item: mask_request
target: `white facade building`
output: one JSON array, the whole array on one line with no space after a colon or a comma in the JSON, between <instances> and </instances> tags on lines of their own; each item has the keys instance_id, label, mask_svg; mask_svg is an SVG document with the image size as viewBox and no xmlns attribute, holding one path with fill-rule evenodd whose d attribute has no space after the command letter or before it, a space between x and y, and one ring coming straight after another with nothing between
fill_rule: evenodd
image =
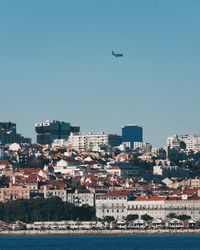
<instances>
[{"instance_id":1,"label":"white facade building","mask_svg":"<svg viewBox=\"0 0 200 250\"><path fill-rule=\"evenodd\" d=\"M91 133L86 134L80 133L71 133L68 139L68 143L70 144L73 149L78 150L92 150L102 145L108 145L109 141L109 135L102 132L102 133L93 134Z\"/></svg>"},{"instance_id":2,"label":"white facade building","mask_svg":"<svg viewBox=\"0 0 200 250\"><path fill-rule=\"evenodd\" d=\"M68 145L67 140L63 139L55 139L52 143L52 148L61 147L67 147Z\"/></svg>"},{"instance_id":3,"label":"white facade building","mask_svg":"<svg viewBox=\"0 0 200 250\"><path fill-rule=\"evenodd\" d=\"M112 216L116 219L126 218L127 215L132 214L136 214L140 217L143 215L147 214L154 218L159 218L165 220L169 214L176 214L177 216L182 215L186 215L191 216L191 218L196 220L200 220L200 198L191 199L187 199L187 196L181 197L143 197L139 196L133 200L129 200L127 195L110 195L106 195L100 196L96 198L96 213L97 217L102 219L106 216Z\"/></svg>"},{"instance_id":4,"label":"white facade building","mask_svg":"<svg viewBox=\"0 0 200 250\"><path fill-rule=\"evenodd\" d=\"M116 219L122 219L126 217L127 216L127 212L128 196L129 192L124 190L125 191L122 190L118 191L114 191L110 193L104 195L98 196L96 196L96 214L97 218L101 218L102 219L107 216L111 216L115 218Z\"/></svg>"},{"instance_id":5,"label":"white facade building","mask_svg":"<svg viewBox=\"0 0 200 250\"><path fill-rule=\"evenodd\" d=\"M10 145L9 148L10 151L17 151L21 149L20 145L18 143L14 143Z\"/></svg>"},{"instance_id":6,"label":"white facade building","mask_svg":"<svg viewBox=\"0 0 200 250\"><path fill-rule=\"evenodd\" d=\"M167 138L167 146L170 146L170 148L179 147L181 141L185 142L187 151L188 150L199 151L200 151L200 134L196 134L192 135L177 135L171 136Z\"/></svg>"},{"instance_id":7,"label":"white facade building","mask_svg":"<svg viewBox=\"0 0 200 250\"><path fill-rule=\"evenodd\" d=\"M75 192L69 192L68 195L68 202L72 203L76 206L80 207L84 205L88 205L92 207L96 206L95 205L95 196L94 192L93 192L89 190L75 190Z\"/></svg>"},{"instance_id":8,"label":"white facade building","mask_svg":"<svg viewBox=\"0 0 200 250\"><path fill-rule=\"evenodd\" d=\"M65 203L67 200L67 190L63 189L62 190L60 189L51 189L46 186L44 188L44 198L60 197Z\"/></svg>"},{"instance_id":9,"label":"white facade building","mask_svg":"<svg viewBox=\"0 0 200 250\"><path fill-rule=\"evenodd\" d=\"M137 214L140 216L146 214L150 215L154 218L160 218L165 220L169 214L176 214L177 216L182 215L186 215L191 216L192 219L200 220L200 199L187 199L187 197L176 197L172 198L160 197L153 197L149 198L143 197L139 197L132 201L128 201L127 215L128 214Z\"/></svg>"}]
</instances>

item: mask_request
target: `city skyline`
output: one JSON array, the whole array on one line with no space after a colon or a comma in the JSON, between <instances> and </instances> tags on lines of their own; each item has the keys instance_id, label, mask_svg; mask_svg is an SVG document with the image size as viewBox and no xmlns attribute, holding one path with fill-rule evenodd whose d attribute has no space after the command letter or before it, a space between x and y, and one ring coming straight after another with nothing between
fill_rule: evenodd
<instances>
[{"instance_id":1,"label":"city skyline","mask_svg":"<svg viewBox=\"0 0 200 250\"><path fill-rule=\"evenodd\" d=\"M168 136L175 134L194 134L199 133L199 125L200 119L197 114L199 99L198 95L200 88L198 82L199 76L199 48L200 36L198 32L200 3L196 1L189 2L180 0L161 2L155 0L147 1L104 1L99 2L87 0L83 2L79 1L30 1L20 0L11 4L7 2L0 2L1 57L0 62L0 74L1 86L0 103L2 107L1 120L5 121L9 120L17 123L18 132L35 140L34 124L38 121L47 119L69 121L73 124L80 125L81 131L104 132L120 134L123 125L131 123L142 125L144 132L144 141L150 142L156 147L164 145ZM123 58L116 58L112 56L112 50L123 54Z\"/></svg>"}]
</instances>

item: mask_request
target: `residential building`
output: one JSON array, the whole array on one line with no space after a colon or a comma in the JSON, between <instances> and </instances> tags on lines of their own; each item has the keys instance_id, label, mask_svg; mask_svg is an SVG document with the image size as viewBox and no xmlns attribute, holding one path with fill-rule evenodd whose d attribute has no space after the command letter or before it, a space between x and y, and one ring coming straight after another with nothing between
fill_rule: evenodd
<instances>
[{"instance_id":1,"label":"residential building","mask_svg":"<svg viewBox=\"0 0 200 250\"><path fill-rule=\"evenodd\" d=\"M29 188L19 185L12 184L10 181L8 188L0 188L0 202L4 203L8 201L20 199L30 199L30 192Z\"/></svg>"},{"instance_id":2,"label":"residential building","mask_svg":"<svg viewBox=\"0 0 200 250\"><path fill-rule=\"evenodd\" d=\"M126 217L127 215L127 205L128 200L131 196L131 194L130 190L114 190L104 195L98 195L97 194L95 204L96 202L96 214L97 218L101 218L102 219L107 216L111 216L115 218L116 219L122 219Z\"/></svg>"},{"instance_id":3,"label":"residential building","mask_svg":"<svg viewBox=\"0 0 200 250\"><path fill-rule=\"evenodd\" d=\"M196 178L198 177L194 178L186 179L184 181L184 185L191 188L200 188L200 178Z\"/></svg>"},{"instance_id":4,"label":"residential building","mask_svg":"<svg viewBox=\"0 0 200 250\"><path fill-rule=\"evenodd\" d=\"M186 148L187 150L200 151L200 134L196 134L192 135L174 135L167 138L167 146L169 146L171 148L180 148L181 146L181 142L185 143Z\"/></svg>"},{"instance_id":5,"label":"residential building","mask_svg":"<svg viewBox=\"0 0 200 250\"><path fill-rule=\"evenodd\" d=\"M74 150L88 150L95 151L99 148L97 147L105 146L105 145L113 147L117 146L121 144L121 136L117 135L107 134L103 132L99 132L101 133L71 133L69 137L68 142Z\"/></svg>"},{"instance_id":6,"label":"residential building","mask_svg":"<svg viewBox=\"0 0 200 250\"><path fill-rule=\"evenodd\" d=\"M0 160L0 170L7 168L9 169L12 168L12 164L7 160Z\"/></svg>"},{"instance_id":7,"label":"residential building","mask_svg":"<svg viewBox=\"0 0 200 250\"><path fill-rule=\"evenodd\" d=\"M176 214L177 216L182 215L186 215L191 216L192 219L200 220L200 198L189 198L185 195L186 196L179 196L181 197L176 196L172 197L162 196L154 196L150 197L140 196L133 200L127 202L127 214L136 214L140 216L146 214L147 214L154 218L160 218L165 220L169 214Z\"/></svg>"},{"instance_id":8,"label":"residential building","mask_svg":"<svg viewBox=\"0 0 200 250\"><path fill-rule=\"evenodd\" d=\"M159 218L163 220L166 220L169 214L174 214L178 216L181 215L187 215L196 220L200 220L200 197L193 198L186 195L178 196L160 196L154 195L149 197L147 196L141 196L133 197L130 191L125 190L117 191L115 190L104 195L96 196L96 213L97 217L102 219L106 216L112 216L116 219L121 219L125 218L128 214L136 214L140 217L146 214L154 218Z\"/></svg>"},{"instance_id":9,"label":"residential building","mask_svg":"<svg viewBox=\"0 0 200 250\"><path fill-rule=\"evenodd\" d=\"M108 167L107 168L107 172L116 174L124 178L129 178L142 176L140 175L143 173L143 169L138 166L134 166L128 163L124 162L115 162L117 163L113 163ZM114 166L114 170L113 168Z\"/></svg>"},{"instance_id":10,"label":"residential building","mask_svg":"<svg viewBox=\"0 0 200 250\"><path fill-rule=\"evenodd\" d=\"M67 190L65 189L60 189L50 188L47 186L45 186L44 189L44 198L60 197L65 203L67 200Z\"/></svg>"},{"instance_id":11,"label":"residential building","mask_svg":"<svg viewBox=\"0 0 200 250\"><path fill-rule=\"evenodd\" d=\"M131 201L128 201L127 208L127 214L137 214L140 218L141 216L142 215L147 214L154 218L160 218L164 219L165 215L165 209L164 211L166 197L150 197L140 196Z\"/></svg>"},{"instance_id":12,"label":"residential building","mask_svg":"<svg viewBox=\"0 0 200 250\"><path fill-rule=\"evenodd\" d=\"M54 172L56 173L60 173L64 175L65 176L83 176L85 172L85 169L81 168L80 167L80 162L78 161L69 161L61 159L61 160L57 162L56 166L54 168Z\"/></svg>"},{"instance_id":13,"label":"residential building","mask_svg":"<svg viewBox=\"0 0 200 250\"><path fill-rule=\"evenodd\" d=\"M68 192L68 202L72 203L76 206L80 207L84 205L88 205L94 207L95 205L95 196L94 192L87 189L77 189L79 190L75 190L75 192L71 191L72 192Z\"/></svg>"}]
</instances>

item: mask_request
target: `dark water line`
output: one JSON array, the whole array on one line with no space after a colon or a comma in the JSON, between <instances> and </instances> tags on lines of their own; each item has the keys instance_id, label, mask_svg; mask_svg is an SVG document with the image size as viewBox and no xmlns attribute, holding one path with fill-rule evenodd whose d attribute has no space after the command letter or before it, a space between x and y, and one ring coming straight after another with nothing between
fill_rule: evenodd
<instances>
[{"instance_id":1,"label":"dark water line","mask_svg":"<svg viewBox=\"0 0 200 250\"><path fill-rule=\"evenodd\" d=\"M0 236L0 250L8 249L12 249L39 250L58 250L62 249L77 250L84 250L88 249L90 250L94 249L95 250L118 250L120 249L127 250L131 249L136 250L174 250L195 250L200 249L200 235L182 235L174 234L176 235L169 234L171 235L117 235L113 236L109 235L101 235L89 236L79 235L71 236L67 235L45 236Z\"/></svg>"}]
</instances>

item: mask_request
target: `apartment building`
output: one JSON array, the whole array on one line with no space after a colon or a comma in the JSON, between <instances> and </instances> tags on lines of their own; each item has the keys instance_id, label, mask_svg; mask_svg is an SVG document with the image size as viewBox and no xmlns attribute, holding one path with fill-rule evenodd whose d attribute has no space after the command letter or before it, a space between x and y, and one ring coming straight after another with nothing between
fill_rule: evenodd
<instances>
[{"instance_id":1,"label":"apartment building","mask_svg":"<svg viewBox=\"0 0 200 250\"><path fill-rule=\"evenodd\" d=\"M187 150L200 151L200 134L195 134L193 135L174 135L167 138L167 146L169 146L171 148L179 148L180 146L180 142L184 142L186 144L186 148Z\"/></svg>"},{"instance_id":2,"label":"apartment building","mask_svg":"<svg viewBox=\"0 0 200 250\"><path fill-rule=\"evenodd\" d=\"M96 214L97 218L101 218L102 219L107 216L111 216L115 218L116 219L122 219L127 216L127 211L128 199L129 199L131 195L130 190L114 190L104 195L98 196L96 196Z\"/></svg>"},{"instance_id":3,"label":"apartment building","mask_svg":"<svg viewBox=\"0 0 200 250\"><path fill-rule=\"evenodd\" d=\"M160 197L156 196L150 197L138 197L134 200L132 201L128 201L127 206L127 214L136 214L140 216L146 214L147 214L153 217L153 218L157 218L166 219L169 214L184 215L182 214L186 215L191 216L192 219L199 220L200 218L200 199L198 198L187 198L189 197L183 195L182 197Z\"/></svg>"},{"instance_id":4,"label":"apartment building","mask_svg":"<svg viewBox=\"0 0 200 250\"><path fill-rule=\"evenodd\" d=\"M65 189L47 188L49 187L45 186L44 189L44 198L60 197L65 203L67 200L67 190Z\"/></svg>"},{"instance_id":5,"label":"apartment building","mask_svg":"<svg viewBox=\"0 0 200 250\"><path fill-rule=\"evenodd\" d=\"M80 207L84 205L88 205L94 207L95 205L95 196L94 192L91 191L86 189L83 190L79 189L80 190L75 190L75 192L71 191L72 192L68 192L68 202L72 203L76 206Z\"/></svg>"},{"instance_id":6,"label":"apartment building","mask_svg":"<svg viewBox=\"0 0 200 250\"><path fill-rule=\"evenodd\" d=\"M144 196L139 196L134 198L130 195L130 191L113 191L113 192L100 196L96 198L96 213L97 217L102 219L106 216L112 216L116 219L121 219L126 218L127 215L132 214L136 214L140 217L145 214L147 214L154 218L159 218L165 220L169 214L176 214L177 216L182 215L186 215L191 216L191 218L196 220L200 220L200 197L193 198L189 198L185 195L172 197L162 196L154 196L150 197Z\"/></svg>"},{"instance_id":7,"label":"apartment building","mask_svg":"<svg viewBox=\"0 0 200 250\"><path fill-rule=\"evenodd\" d=\"M109 145L114 147L120 145L122 140L121 141L121 136L112 134L107 134L103 132L99 132L101 133L71 133L68 139L68 143L70 144L73 149L78 150L85 150L98 151L98 148L101 146Z\"/></svg>"},{"instance_id":8,"label":"apartment building","mask_svg":"<svg viewBox=\"0 0 200 250\"><path fill-rule=\"evenodd\" d=\"M29 188L20 185L12 184L10 181L9 186L9 187L4 188L0 188L0 202L4 203L8 201L20 199L30 199L30 192Z\"/></svg>"}]
</instances>

